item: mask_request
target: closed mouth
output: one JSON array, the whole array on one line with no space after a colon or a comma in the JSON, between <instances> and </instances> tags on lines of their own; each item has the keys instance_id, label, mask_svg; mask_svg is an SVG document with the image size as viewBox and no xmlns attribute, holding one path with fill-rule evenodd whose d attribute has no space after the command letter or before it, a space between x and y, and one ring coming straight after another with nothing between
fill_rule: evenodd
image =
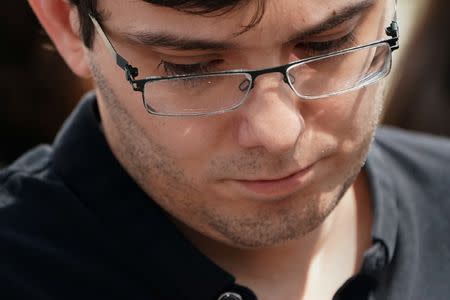
<instances>
[{"instance_id":1,"label":"closed mouth","mask_svg":"<svg viewBox=\"0 0 450 300\"><path fill-rule=\"evenodd\" d=\"M265 197L285 197L290 195L294 193L300 189L308 182L311 177L313 173L311 172L317 162L311 164L304 168L295 171L283 177L283 176L271 178L267 178L247 180L236 180L235 182L243 189L244 193L251 193L248 195L259 195Z\"/></svg>"}]
</instances>

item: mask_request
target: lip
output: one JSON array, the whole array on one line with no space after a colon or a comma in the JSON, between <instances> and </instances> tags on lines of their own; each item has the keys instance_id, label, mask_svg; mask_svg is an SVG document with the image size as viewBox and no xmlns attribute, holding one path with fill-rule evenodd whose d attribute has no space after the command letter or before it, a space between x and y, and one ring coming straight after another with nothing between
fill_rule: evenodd
<instances>
[{"instance_id":1,"label":"lip","mask_svg":"<svg viewBox=\"0 0 450 300\"><path fill-rule=\"evenodd\" d=\"M300 189L309 181L312 176L313 172L312 171L316 163L313 163L302 169L298 170L291 174L285 177L277 179L273 179L265 180L267 179L257 180L236 180L235 182L245 190L249 193L264 197L285 197L296 192L296 191Z\"/></svg>"}]
</instances>

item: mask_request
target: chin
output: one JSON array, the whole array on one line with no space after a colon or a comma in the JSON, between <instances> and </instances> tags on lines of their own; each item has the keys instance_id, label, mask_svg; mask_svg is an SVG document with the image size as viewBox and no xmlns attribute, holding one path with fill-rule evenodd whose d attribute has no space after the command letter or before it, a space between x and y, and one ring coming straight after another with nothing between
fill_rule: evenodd
<instances>
[{"instance_id":1,"label":"chin","mask_svg":"<svg viewBox=\"0 0 450 300\"><path fill-rule=\"evenodd\" d=\"M293 195L292 197L279 200L276 204L263 202L254 207L251 211L244 209L232 215L213 211L203 212L202 219L208 220L207 225L208 230L202 234L233 247L247 249L254 249L270 247L282 245L291 241L301 239L319 228L336 207L349 184L346 183L326 193L314 196Z\"/></svg>"}]
</instances>

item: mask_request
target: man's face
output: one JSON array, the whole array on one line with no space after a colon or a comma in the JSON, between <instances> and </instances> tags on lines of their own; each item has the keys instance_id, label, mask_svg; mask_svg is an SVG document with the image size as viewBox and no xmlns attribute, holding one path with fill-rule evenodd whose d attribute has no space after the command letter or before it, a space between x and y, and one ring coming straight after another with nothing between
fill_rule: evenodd
<instances>
[{"instance_id":1,"label":"man's face","mask_svg":"<svg viewBox=\"0 0 450 300\"><path fill-rule=\"evenodd\" d=\"M365 158L381 108L380 87L376 85L346 94L313 101L301 101L276 72L258 77L248 99L238 110L220 115L201 117L161 117L148 114L143 107L140 93L133 92L122 71L117 67L98 37L89 55L93 74L98 86L99 104L104 130L114 152L127 171L152 198L181 224L208 237L239 247L257 247L277 244L302 236L320 225L337 204L342 195L355 179ZM164 73L164 66L201 64L211 71L234 69L257 69L281 65L303 58L327 47L351 34L344 48L366 43L382 38L388 12L385 1L365 1L366 6L361 5L362 0L280 0L268 0L263 18L256 26L242 33L244 27L255 14L255 5L249 4L224 15L209 17L188 14L138 1L115 1L100 1L98 10L108 16L102 24L118 52L138 68L142 77ZM232 44L230 49L182 49L141 44L160 33L180 37L179 41L192 38ZM358 7L348 18L301 39L291 39L298 34L337 17L349 7Z\"/></svg>"}]
</instances>

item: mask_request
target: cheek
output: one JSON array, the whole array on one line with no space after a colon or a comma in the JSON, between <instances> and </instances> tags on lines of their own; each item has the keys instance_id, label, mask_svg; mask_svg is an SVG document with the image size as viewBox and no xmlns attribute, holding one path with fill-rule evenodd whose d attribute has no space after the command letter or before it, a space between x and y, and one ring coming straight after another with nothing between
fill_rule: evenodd
<instances>
[{"instance_id":1,"label":"cheek","mask_svg":"<svg viewBox=\"0 0 450 300\"><path fill-rule=\"evenodd\" d=\"M305 122L308 129L313 132L313 136L322 135L326 135L329 139L333 139L343 151L351 151L361 143L367 139L367 136L372 134L375 126L377 124L380 108L379 101L377 95L378 86L371 86L359 91L338 96L315 103L305 105Z\"/></svg>"},{"instance_id":2,"label":"cheek","mask_svg":"<svg viewBox=\"0 0 450 300\"><path fill-rule=\"evenodd\" d=\"M225 151L226 145L226 136L230 134L223 130L222 128L226 127L217 115L214 119L208 118L178 118L149 116L147 124L142 124L144 131L147 136L153 143L157 143L165 153L178 167L183 169L192 176L201 173L206 170L208 164L211 159L220 152Z\"/></svg>"},{"instance_id":3,"label":"cheek","mask_svg":"<svg viewBox=\"0 0 450 300\"><path fill-rule=\"evenodd\" d=\"M372 119L377 116L377 105L375 100L377 88L376 86L371 86L355 92L333 97L316 103L312 103L305 113L305 118L311 125L325 129L328 131L355 130L370 124Z\"/></svg>"}]
</instances>

